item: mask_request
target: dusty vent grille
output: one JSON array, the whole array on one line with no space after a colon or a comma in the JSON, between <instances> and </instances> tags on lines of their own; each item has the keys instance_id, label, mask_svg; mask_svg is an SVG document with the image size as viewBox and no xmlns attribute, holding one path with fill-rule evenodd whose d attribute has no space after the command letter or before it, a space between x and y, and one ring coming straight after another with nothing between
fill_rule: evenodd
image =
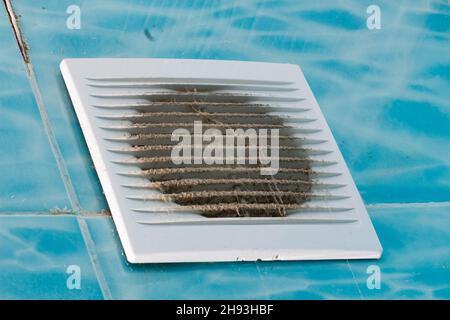
<instances>
[{"instance_id":1,"label":"dusty vent grille","mask_svg":"<svg viewBox=\"0 0 450 320\"><path fill-rule=\"evenodd\" d=\"M309 225L347 225L349 229L366 224L369 240L379 245L356 190L329 130L306 83L299 76L297 68L287 65L210 61L139 59L112 60L74 59L63 62L61 68L72 99L129 260L140 262L163 261L202 261L240 259L221 245L211 250L217 250L217 254L206 253L201 257L192 258L193 251L202 251L200 247L193 247L181 254L182 258L172 256L180 249L171 246L168 253L170 258L147 240L147 247L142 242L151 231L156 234L164 228L192 227L199 228L219 226L233 232L231 226L278 226L282 235L281 225L294 225L303 228ZM261 175L261 163L248 164L255 154L249 139L245 140L243 163L237 163L238 155L230 162L225 154L222 163L206 164L204 158L197 163L196 158L207 144L193 146L192 164L174 164L171 152L178 141L172 141L172 133L180 127L193 140L198 133L193 126L199 122L203 131L210 129L225 137L228 129L265 129L257 138L265 138L270 152L272 147L270 134L276 129L278 133L278 145L274 146L278 154L279 164L275 175ZM241 259L252 259L254 249L249 250L243 241ZM302 258L297 253L285 256L276 255L282 259ZM185 246L182 233L176 241L181 249ZM263 242L259 258L265 259ZM126 62L134 71L125 69ZM160 228L156 232L145 228ZM132 238L140 239L138 245ZM228 64L229 71L222 67ZM195 148L201 149L197 155Z\"/></svg>"},{"instance_id":2,"label":"dusty vent grille","mask_svg":"<svg viewBox=\"0 0 450 320\"><path fill-rule=\"evenodd\" d=\"M199 83L182 84L165 79L155 81L132 79L120 81L105 79L89 79L88 85L96 88L91 95L106 101L94 106L101 109L114 109L111 113L104 114L99 112L98 118L110 121L110 125L101 127L106 130L125 132L127 136L115 141L124 143L119 147L108 150L114 153L127 154L134 158L118 163L133 164L139 167L140 171L123 171L118 174L133 177L144 177L149 179L149 183L128 185L129 188L155 188L166 195L131 197L137 200L150 200L172 201L179 205L165 210L181 211L196 211L207 217L257 217L286 216L289 210L313 210L332 211L346 209L321 206L312 207L304 204L311 199L322 200L345 198L334 194L320 193L320 190L329 190L339 188L339 184L320 183L315 179L337 176L341 173L317 170L311 155L323 155L333 152L320 147L324 141L309 138L310 134L321 131L301 126L316 120L301 113L309 109L286 108L284 112L271 112L278 109L275 104L286 101L297 102L298 98L286 98L282 93L299 89L282 83L262 84L257 82L244 85L229 82ZM219 165L195 164L173 164L171 152L177 143L171 140L171 134L175 128L186 128L192 137L196 134L193 129L195 121L201 121L203 128L216 128L224 137L228 128L278 129L281 143L277 146L280 164L276 175L261 176L261 165L249 163L251 145L245 144L244 164L223 164ZM115 104L111 101L121 98L145 97L149 103ZM154 212L160 210L152 204L138 209L143 212ZM271 100L261 105L254 100ZM118 93L115 89L124 89L128 92ZM318 164L326 168L328 164L323 161Z\"/></svg>"}]
</instances>

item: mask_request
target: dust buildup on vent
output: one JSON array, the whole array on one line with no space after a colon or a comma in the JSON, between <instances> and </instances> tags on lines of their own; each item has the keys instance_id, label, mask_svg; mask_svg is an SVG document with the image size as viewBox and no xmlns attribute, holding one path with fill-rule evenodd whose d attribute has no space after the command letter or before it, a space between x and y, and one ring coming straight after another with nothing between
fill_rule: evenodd
<instances>
[{"instance_id":1,"label":"dust buildup on vent","mask_svg":"<svg viewBox=\"0 0 450 320\"><path fill-rule=\"evenodd\" d=\"M312 184L312 170L306 147L301 146L301 140L294 138L292 130L281 118L268 112L270 106L240 98L233 97L229 99L222 96L215 96L212 91L210 97L201 99L191 98L184 94L180 97L175 94L169 98L149 101L149 106L137 110L136 116L131 119L134 127L143 129L129 133L134 139L132 147L135 157L143 161L140 165L143 174L174 202L182 206L203 206L199 213L207 217L281 217L310 199ZM274 175L261 175L260 170L261 164L225 164L221 165L193 164L175 165L171 160L171 149L177 142L171 142L170 134L177 128L183 127L193 134L193 121L201 121L205 129L210 128L219 129L225 137L226 129L233 128L256 128L279 129L279 171ZM182 88L181 92L199 92L190 88Z\"/></svg>"}]
</instances>

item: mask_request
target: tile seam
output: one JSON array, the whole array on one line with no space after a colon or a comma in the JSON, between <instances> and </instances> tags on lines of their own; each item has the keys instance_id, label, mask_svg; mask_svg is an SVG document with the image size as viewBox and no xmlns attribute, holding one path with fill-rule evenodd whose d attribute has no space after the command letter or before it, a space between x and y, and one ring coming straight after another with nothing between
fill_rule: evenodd
<instances>
[{"instance_id":1,"label":"tile seam","mask_svg":"<svg viewBox=\"0 0 450 320\"><path fill-rule=\"evenodd\" d=\"M442 201L440 202L421 202L389 203L383 203L365 204L366 208L371 209L397 208L425 208L442 207L446 207L450 206L450 201Z\"/></svg>"}]
</instances>

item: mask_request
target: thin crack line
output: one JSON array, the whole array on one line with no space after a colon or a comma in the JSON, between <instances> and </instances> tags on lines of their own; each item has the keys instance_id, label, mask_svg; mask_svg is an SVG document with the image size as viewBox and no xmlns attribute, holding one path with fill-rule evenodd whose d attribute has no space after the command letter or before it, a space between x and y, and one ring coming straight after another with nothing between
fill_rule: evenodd
<instances>
[{"instance_id":1,"label":"thin crack line","mask_svg":"<svg viewBox=\"0 0 450 320\"><path fill-rule=\"evenodd\" d=\"M359 286L356 280L355 275L348 259L345 261L347 261L347 265L351 273L353 281L357 289L360 299L361 300L363 300L363 296L362 291L361 291Z\"/></svg>"}]
</instances>

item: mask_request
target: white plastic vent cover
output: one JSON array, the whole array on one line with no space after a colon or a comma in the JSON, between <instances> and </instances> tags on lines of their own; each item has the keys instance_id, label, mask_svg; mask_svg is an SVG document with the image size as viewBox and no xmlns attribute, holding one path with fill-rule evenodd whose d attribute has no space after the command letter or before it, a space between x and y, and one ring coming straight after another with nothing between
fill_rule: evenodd
<instances>
[{"instance_id":1,"label":"white plastic vent cover","mask_svg":"<svg viewBox=\"0 0 450 320\"><path fill-rule=\"evenodd\" d=\"M156 59L64 59L60 67L105 194L128 261L134 263L257 260L294 260L380 258L382 249L365 208L340 152L301 70L298 65L231 61ZM280 170L276 176L257 176L255 167L204 165L179 167L170 160L171 134L175 128L190 128L196 119L203 120L203 128L280 128Z\"/></svg>"}]
</instances>

